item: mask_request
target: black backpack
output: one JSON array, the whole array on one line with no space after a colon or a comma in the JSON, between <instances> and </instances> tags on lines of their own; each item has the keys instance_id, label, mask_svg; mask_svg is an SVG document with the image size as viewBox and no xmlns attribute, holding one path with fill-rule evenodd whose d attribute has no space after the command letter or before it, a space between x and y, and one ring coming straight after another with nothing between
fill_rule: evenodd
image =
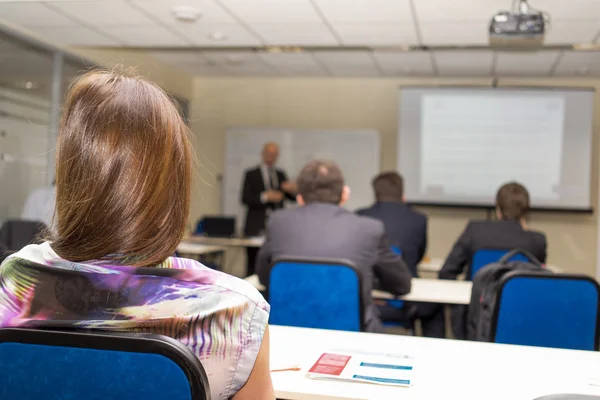
<instances>
[{"instance_id":1,"label":"black backpack","mask_svg":"<svg viewBox=\"0 0 600 400\"><path fill-rule=\"evenodd\" d=\"M541 263L531 254L523 250L515 249L504 255L498 262L490 264L478 271L473 280L471 299L468 309L467 330L467 340L490 342L494 340L491 336L491 332L492 320L502 278L509 273L517 273L521 271L534 272L549 272L543 268ZM515 255L519 253L525 255L531 262L517 261L508 261Z\"/></svg>"}]
</instances>

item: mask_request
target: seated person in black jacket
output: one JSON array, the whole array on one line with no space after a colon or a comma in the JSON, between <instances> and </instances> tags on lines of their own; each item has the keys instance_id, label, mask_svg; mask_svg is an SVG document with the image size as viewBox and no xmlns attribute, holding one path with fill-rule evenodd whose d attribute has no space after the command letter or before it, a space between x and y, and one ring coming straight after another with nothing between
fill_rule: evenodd
<instances>
[{"instance_id":1,"label":"seated person in black jacket","mask_svg":"<svg viewBox=\"0 0 600 400\"><path fill-rule=\"evenodd\" d=\"M446 260L439 274L439 279L454 279L466 270L467 279L470 279L470 271L471 261L475 252L482 249L503 249L510 250L518 248L528 251L542 263L546 263L546 236L542 233L528 230L526 224L526 218L530 205L529 194L525 187L518 183L512 182L504 185L498 190L496 198L496 209L497 221L471 221L456 243ZM464 338L464 324L466 320L466 307L460 306L453 316L453 328L456 338Z\"/></svg>"},{"instance_id":2,"label":"seated person in black jacket","mask_svg":"<svg viewBox=\"0 0 600 400\"><path fill-rule=\"evenodd\" d=\"M427 246L427 217L423 214L414 210L405 203L403 177L394 171L381 173L373 179L372 184L376 201L371 207L358 210L357 214L377 219L383 222L388 240L392 245L396 246L401 250L403 258L408 265L413 277L417 277L417 266L424 256Z\"/></svg>"},{"instance_id":3,"label":"seated person in black jacket","mask_svg":"<svg viewBox=\"0 0 600 400\"><path fill-rule=\"evenodd\" d=\"M370 207L356 211L360 215L377 219L383 222L389 242L400 249L413 277L417 277L417 266L424 256L427 245L427 216L413 210L405 203L403 178L396 172L383 172L372 181L376 202ZM424 336L441 338L445 337L445 328L443 310L440 304L417 303L419 304L405 303L403 308L399 309L384 305L379 308L382 320L396 322L408 319L417 318L421 320Z\"/></svg>"}]
</instances>

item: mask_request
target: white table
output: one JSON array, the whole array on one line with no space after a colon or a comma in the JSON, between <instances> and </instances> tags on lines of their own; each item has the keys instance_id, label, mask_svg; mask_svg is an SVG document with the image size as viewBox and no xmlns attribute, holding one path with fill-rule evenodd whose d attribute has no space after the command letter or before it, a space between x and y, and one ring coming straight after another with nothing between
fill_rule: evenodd
<instances>
[{"instance_id":1,"label":"white table","mask_svg":"<svg viewBox=\"0 0 600 400\"><path fill-rule=\"evenodd\" d=\"M218 253L225 251L225 247L222 246L208 245L193 243L184 241L179 244L177 248L177 251L182 254L191 255L202 255Z\"/></svg>"},{"instance_id":2,"label":"white table","mask_svg":"<svg viewBox=\"0 0 600 400\"><path fill-rule=\"evenodd\" d=\"M592 386L592 378L600 378L600 353L518 346L405 336L319 330L276 326L270 326L270 340L271 370L300 366L302 371L272 372L272 378L277 398L292 400L423 400L441 399L490 400L530 400L549 394L568 393L600 395L600 386ZM415 357L415 384L409 388L382 386L371 384L308 379L305 374L323 352L337 349L406 354Z\"/></svg>"},{"instance_id":3,"label":"white table","mask_svg":"<svg viewBox=\"0 0 600 400\"><path fill-rule=\"evenodd\" d=\"M435 273L439 273L443 265L445 260L441 258L429 258L422 261L418 265L418 272ZM563 272L561 268L550 264L546 264L545 268L555 273L561 273Z\"/></svg>"},{"instance_id":4,"label":"white table","mask_svg":"<svg viewBox=\"0 0 600 400\"><path fill-rule=\"evenodd\" d=\"M196 236L189 236L184 238L183 242L200 244L221 246L226 247L261 247L264 242L264 237L260 236L256 237L240 238L222 238L218 237Z\"/></svg>"},{"instance_id":5,"label":"white table","mask_svg":"<svg viewBox=\"0 0 600 400\"><path fill-rule=\"evenodd\" d=\"M472 282L430 279L413 278L411 292L406 295L397 297L387 292L376 290L372 291L372 298L387 300L397 298L408 301L424 302L448 304L461 304L466 305L470 303L470 299L472 288ZM263 292L266 288L260 283L257 275L253 275L244 279Z\"/></svg>"}]
</instances>

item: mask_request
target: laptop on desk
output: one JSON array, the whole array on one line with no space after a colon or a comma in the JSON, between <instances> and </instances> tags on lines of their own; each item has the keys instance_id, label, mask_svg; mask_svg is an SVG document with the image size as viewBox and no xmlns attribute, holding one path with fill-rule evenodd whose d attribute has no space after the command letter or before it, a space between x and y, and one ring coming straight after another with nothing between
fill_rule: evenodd
<instances>
[{"instance_id":1,"label":"laptop on desk","mask_svg":"<svg viewBox=\"0 0 600 400\"><path fill-rule=\"evenodd\" d=\"M236 226L236 221L235 217L215 216L208 216L203 218L202 223L202 230L201 234L210 237L230 238L235 236Z\"/></svg>"}]
</instances>

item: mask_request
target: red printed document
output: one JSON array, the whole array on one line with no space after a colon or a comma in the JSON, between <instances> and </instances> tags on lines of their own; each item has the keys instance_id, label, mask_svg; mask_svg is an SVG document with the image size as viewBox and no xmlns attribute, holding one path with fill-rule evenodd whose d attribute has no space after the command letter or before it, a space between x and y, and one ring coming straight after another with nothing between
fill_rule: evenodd
<instances>
[{"instance_id":1,"label":"red printed document","mask_svg":"<svg viewBox=\"0 0 600 400\"><path fill-rule=\"evenodd\" d=\"M308 372L309 378L322 379L333 379L363 382L386 385L403 386L410 386L413 384L414 364L414 360L411 356L389 354L355 353L333 351L322 354Z\"/></svg>"}]
</instances>

